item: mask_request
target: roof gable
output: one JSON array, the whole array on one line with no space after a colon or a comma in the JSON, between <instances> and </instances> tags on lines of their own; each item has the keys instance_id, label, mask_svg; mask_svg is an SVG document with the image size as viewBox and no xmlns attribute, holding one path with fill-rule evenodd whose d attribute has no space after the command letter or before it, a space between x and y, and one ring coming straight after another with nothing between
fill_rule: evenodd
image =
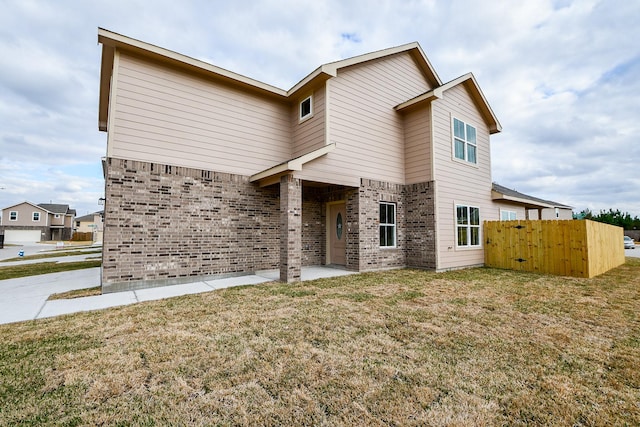
<instances>
[{"instance_id":1,"label":"roof gable","mask_svg":"<svg viewBox=\"0 0 640 427\"><path fill-rule=\"evenodd\" d=\"M372 61L378 60L386 57L403 53L409 53L414 59L426 77L431 86L438 86L442 85L440 78L420 46L417 42L414 42L406 44L368 53L325 64L319 67L291 88L287 93L290 96L311 83L315 83L319 80L326 80L329 78L337 76L339 69L361 64Z\"/></svg>"},{"instance_id":2,"label":"roof gable","mask_svg":"<svg viewBox=\"0 0 640 427\"><path fill-rule=\"evenodd\" d=\"M440 99L444 97L444 93L448 90L459 85L464 85L474 101L476 106L484 118L489 128L490 133L493 134L500 132L502 127L472 73L468 73L422 94L395 107L397 111L409 110L425 103L429 103L436 99Z\"/></svg>"}]
</instances>

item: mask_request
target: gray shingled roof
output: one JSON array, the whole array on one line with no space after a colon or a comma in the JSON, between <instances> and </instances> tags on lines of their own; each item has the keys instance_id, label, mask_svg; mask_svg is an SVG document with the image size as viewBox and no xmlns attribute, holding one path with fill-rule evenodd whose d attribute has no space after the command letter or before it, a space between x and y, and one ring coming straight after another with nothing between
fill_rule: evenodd
<instances>
[{"instance_id":1,"label":"gray shingled roof","mask_svg":"<svg viewBox=\"0 0 640 427\"><path fill-rule=\"evenodd\" d=\"M38 204L38 206L50 212L57 214L61 214L65 215L67 214L71 214L75 215L75 210L69 208L69 205L65 204Z\"/></svg>"},{"instance_id":2,"label":"gray shingled roof","mask_svg":"<svg viewBox=\"0 0 640 427\"><path fill-rule=\"evenodd\" d=\"M508 188L500 185L494 182L492 189L496 192L504 195L532 201L532 202L546 204L558 208L572 209L572 207L560 203L531 196Z\"/></svg>"}]
</instances>

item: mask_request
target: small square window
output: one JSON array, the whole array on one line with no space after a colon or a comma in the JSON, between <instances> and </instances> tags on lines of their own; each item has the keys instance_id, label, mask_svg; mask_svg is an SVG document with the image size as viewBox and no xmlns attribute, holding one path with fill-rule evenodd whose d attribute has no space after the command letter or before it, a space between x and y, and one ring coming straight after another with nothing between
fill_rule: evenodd
<instances>
[{"instance_id":1,"label":"small square window","mask_svg":"<svg viewBox=\"0 0 640 427\"><path fill-rule=\"evenodd\" d=\"M16 211L10 211L9 218L10 221L17 221L18 217L18 212Z\"/></svg>"},{"instance_id":2,"label":"small square window","mask_svg":"<svg viewBox=\"0 0 640 427\"><path fill-rule=\"evenodd\" d=\"M40 213L38 212L33 212L32 216L32 220L35 222L39 221L40 219Z\"/></svg>"},{"instance_id":3,"label":"small square window","mask_svg":"<svg viewBox=\"0 0 640 427\"><path fill-rule=\"evenodd\" d=\"M312 111L312 98L313 97L309 96L300 103L300 114L299 116L300 120L304 119L311 116L313 112Z\"/></svg>"}]
</instances>

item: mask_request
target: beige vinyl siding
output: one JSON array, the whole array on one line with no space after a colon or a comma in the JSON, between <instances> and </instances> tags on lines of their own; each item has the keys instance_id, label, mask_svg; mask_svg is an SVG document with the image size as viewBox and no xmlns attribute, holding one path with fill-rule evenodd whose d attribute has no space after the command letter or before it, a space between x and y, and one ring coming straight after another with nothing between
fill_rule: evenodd
<instances>
[{"instance_id":1,"label":"beige vinyl siding","mask_svg":"<svg viewBox=\"0 0 640 427\"><path fill-rule=\"evenodd\" d=\"M258 172L290 158L291 154L291 134L289 116L289 104L265 98L209 80L190 75L172 68L120 54L116 71L115 104L111 108L113 124L109 138L109 155L114 157L246 175Z\"/></svg>"},{"instance_id":2,"label":"beige vinyl siding","mask_svg":"<svg viewBox=\"0 0 640 427\"><path fill-rule=\"evenodd\" d=\"M292 157L298 157L320 148L326 144L325 139L325 85L307 93L306 92L299 98L294 101L291 106L291 120L293 144L293 150ZM313 116L301 122L299 118L300 110L300 102L310 95L312 95L312 110Z\"/></svg>"},{"instance_id":3,"label":"beige vinyl siding","mask_svg":"<svg viewBox=\"0 0 640 427\"><path fill-rule=\"evenodd\" d=\"M430 122L431 118L430 106L407 113L404 118L405 130L405 180L407 184L426 182L432 180L431 132Z\"/></svg>"},{"instance_id":4,"label":"beige vinyl siding","mask_svg":"<svg viewBox=\"0 0 640 427\"><path fill-rule=\"evenodd\" d=\"M60 214L52 213L54 214L49 214L50 216L50 224L48 225L55 226L65 226L65 216L64 214ZM58 218L56 218L56 215L58 215Z\"/></svg>"},{"instance_id":5,"label":"beige vinyl siding","mask_svg":"<svg viewBox=\"0 0 640 427\"><path fill-rule=\"evenodd\" d=\"M491 198L492 187L489 138L489 129L462 83L446 91L443 98L432 102L434 149L434 177L437 182L436 189L437 210L438 262L438 270L484 264L483 237L481 233L481 246L477 248L456 248L456 205L474 206L480 208L480 222L499 219L499 213ZM452 140L452 117L460 119L476 128L477 152L477 161L476 165L454 159Z\"/></svg>"},{"instance_id":6,"label":"beige vinyl siding","mask_svg":"<svg viewBox=\"0 0 640 427\"><path fill-rule=\"evenodd\" d=\"M21 203L21 204L2 210L2 225L9 226L47 226L47 211L29 204L27 203ZM16 221L10 221L10 212L17 211L18 217ZM40 217L39 221L32 221L33 212L40 212Z\"/></svg>"},{"instance_id":7,"label":"beige vinyl siding","mask_svg":"<svg viewBox=\"0 0 640 427\"><path fill-rule=\"evenodd\" d=\"M573 213L571 209L558 209L558 216L556 216L556 212L555 208L546 208L542 210L542 218L540 219L547 220L564 220L573 219ZM538 211L535 211L536 216L537 215Z\"/></svg>"},{"instance_id":8,"label":"beige vinyl siding","mask_svg":"<svg viewBox=\"0 0 640 427\"><path fill-rule=\"evenodd\" d=\"M310 163L298 174L301 178L344 185L359 186L360 178L368 178L396 183L405 183L405 161L403 116L394 110L395 106L430 89L425 78L411 56L405 52L399 54L341 69L336 77L332 78L327 86L329 103L327 116L330 138L328 142L336 144L336 150L324 157Z\"/></svg>"}]
</instances>

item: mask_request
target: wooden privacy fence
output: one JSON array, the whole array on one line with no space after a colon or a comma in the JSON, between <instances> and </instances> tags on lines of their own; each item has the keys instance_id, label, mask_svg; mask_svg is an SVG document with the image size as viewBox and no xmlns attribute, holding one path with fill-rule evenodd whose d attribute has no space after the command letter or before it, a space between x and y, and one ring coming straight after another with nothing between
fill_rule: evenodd
<instances>
[{"instance_id":1,"label":"wooden privacy fence","mask_svg":"<svg viewBox=\"0 0 640 427\"><path fill-rule=\"evenodd\" d=\"M623 230L619 227L588 220L518 220L514 221L484 221L485 259L485 266L566 276L590 278L603 273L624 263Z\"/></svg>"},{"instance_id":2,"label":"wooden privacy fence","mask_svg":"<svg viewBox=\"0 0 640 427\"><path fill-rule=\"evenodd\" d=\"M72 235L71 241L93 241L93 233L91 232L76 232Z\"/></svg>"}]
</instances>

